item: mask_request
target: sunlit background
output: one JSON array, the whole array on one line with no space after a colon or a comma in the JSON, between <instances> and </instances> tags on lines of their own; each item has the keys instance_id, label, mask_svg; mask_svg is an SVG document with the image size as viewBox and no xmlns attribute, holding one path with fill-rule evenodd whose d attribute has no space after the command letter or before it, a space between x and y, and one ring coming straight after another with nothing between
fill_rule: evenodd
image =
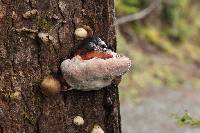
<instances>
[{"instance_id":1,"label":"sunlit background","mask_svg":"<svg viewBox=\"0 0 200 133\"><path fill-rule=\"evenodd\" d=\"M200 0L156 0L156 2L153 0L115 0L116 8L116 15L118 19L129 14L134 14L143 11L153 4L157 4L155 9L154 9L142 18L118 25L118 33L117 37L118 43L118 52L123 54L131 58L133 65L129 73L124 76L120 85L121 114L122 124L122 129L123 133L200 133L199 121L200 117ZM182 120L185 114L189 118L185 120Z\"/></svg>"}]
</instances>

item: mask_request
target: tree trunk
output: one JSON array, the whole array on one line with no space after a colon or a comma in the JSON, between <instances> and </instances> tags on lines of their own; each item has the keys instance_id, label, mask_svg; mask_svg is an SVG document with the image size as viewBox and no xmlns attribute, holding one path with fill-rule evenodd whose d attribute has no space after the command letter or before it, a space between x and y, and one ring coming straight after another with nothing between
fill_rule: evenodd
<instances>
[{"instance_id":1,"label":"tree trunk","mask_svg":"<svg viewBox=\"0 0 200 133\"><path fill-rule=\"evenodd\" d=\"M76 40L74 34L74 29L83 25L88 25L93 31L95 35L100 37L113 48L115 49L115 33L113 25L114 19L114 0L27 0L1 0L0 3L0 133L21 133L23 132L30 133L34 132L39 133L86 133L90 132L95 124L99 124L105 133L121 133L120 124L119 104L118 89L115 83L98 91L94 91L84 92L75 90L65 91L61 91L57 96L46 96L41 92L40 85L43 78L50 75L58 78L62 77L59 66L64 59L71 58L75 50L81 41ZM40 42L37 35L40 32L47 33L53 37L53 41L50 43ZM85 121L84 126L78 126L74 125L73 118L78 115L83 117ZM37 13L25 13L34 9ZM63 83L62 90L65 90Z\"/></svg>"}]
</instances>

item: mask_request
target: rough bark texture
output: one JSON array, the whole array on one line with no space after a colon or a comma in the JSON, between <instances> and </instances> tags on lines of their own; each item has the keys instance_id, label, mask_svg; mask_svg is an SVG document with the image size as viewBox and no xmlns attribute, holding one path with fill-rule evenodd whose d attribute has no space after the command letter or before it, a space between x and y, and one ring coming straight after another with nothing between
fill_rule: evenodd
<instances>
[{"instance_id":1,"label":"rough bark texture","mask_svg":"<svg viewBox=\"0 0 200 133\"><path fill-rule=\"evenodd\" d=\"M39 85L43 78L47 76L52 75L58 78L62 77L59 68L60 63L65 59L71 57L80 42L76 40L73 33L76 27L83 25L87 25L91 27L95 35L100 37L108 43L115 49L115 34L113 25L114 17L114 0L1 0L0 3L0 132L9 133L19 133L23 132L30 133L34 132L41 133L86 133L90 132L95 124L99 124L106 133L120 133L120 120L119 109L118 88L114 83L110 86L97 91L83 92L74 90L62 92L58 95L54 96L46 96L42 94ZM48 33L55 38L51 43L44 43L38 40L37 33L30 31L19 31L23 27L41 32ZM85 121L83 126L78 127L73 124L73 118L78 115L82 116ZM24 18L22 14L33 9L37 9L37 15L34 15L29 18ZM65 90L63 84L62 90Z\"/></svg>"}]
</instances>

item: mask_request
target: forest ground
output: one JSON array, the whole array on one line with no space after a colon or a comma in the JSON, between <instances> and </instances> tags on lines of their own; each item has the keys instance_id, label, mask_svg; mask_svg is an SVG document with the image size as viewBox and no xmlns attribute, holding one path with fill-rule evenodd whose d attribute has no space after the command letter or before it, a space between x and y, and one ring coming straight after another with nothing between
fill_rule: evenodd
<instances>
[{"instance_id":1,"label":"forest ground","mask_svg":"<svg viewBox=\"0 0 200 133\"><path fill-rule=\"evenodd\" d=\"M172 113L176 113L180 115L184 114L186 110L196 119L200 118L200 74L199 64L197 59L197 63L189 62L184 59L181 61L172 56L170 56L157 50L150 52L141 48L140 44L128 43L124 40L122 36L118 36L118 52L127 56L132 59L133 66L129 73L122 77L122 81L120 85L121 114L122 126L122 132L125 133L200 133L200 127L195 128L190 126L177 126L175 118L171 116ZM150 50L153 47L147 42L146 46L150 46ZM190 57L190 54L187 55Z\"/></svg>"},{"instance_id":2,"label":"forest ground","mask_svg":"<svg viewBox=\"0 0 200 133\"><path fill-rule=\"evenodd\" d=\"M123 24L118 26L117 48L118 52L130 58L133 62L133 66L130 70L130 72L123 76L121 84L119 85L121 106L122 129L123 133L200 133L200 127L181 126L177 126L175 118L171 116L172 113L176 113L180 115L184 114L186 109L195 119L200 119L200 71L200 37L200 14L199 16L200 5L199 0L162 0L159 7L144 18L143 19ZM116 11L118 17L138 12L150 5L151 0L116 0ZM200 126L200 120L198 124Z\"/></svg>"},{"instance_id":3,"label":"forest ground","mask_svg":"<svg viewBox=\"0 0 200 133\"><path fill-rule=\"evenodd\" d=\"M121 110L122 128L122 132L125 133L199 133L200 131L200 127L180 126L176 125L176 120L170 115L173 113L183 114L186 109L192 116L196 118L200 118L200 100L199 96L200 94L200 90L196 89L187 89L177 90L158 88L160 89L151 89L151 91L145 92L142 97L143 97L143 101L138 104L133 104L131 101L121 102Z\"/></svg>"}]
</instances>

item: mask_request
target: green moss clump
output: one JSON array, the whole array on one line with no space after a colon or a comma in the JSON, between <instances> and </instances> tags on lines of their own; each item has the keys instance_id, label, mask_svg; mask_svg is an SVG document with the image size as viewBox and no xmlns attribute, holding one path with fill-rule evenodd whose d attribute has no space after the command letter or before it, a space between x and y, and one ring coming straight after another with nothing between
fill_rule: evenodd
<instances>
[{"instance_id":1,"label":"green moss clump","mask_svg":"<svg viewBox=\"0 0 200 133\"><path fill-rule=\"evenodd\" d=\"M187 126L187 125L195 127L199 127L200 125L200 119L195 119L187 112L182 115L177 114L173 113L172 115L176 120L177 125L182 126Z\"/></svg>"},{"instance_id":2,"label":"green moss clump","mask_svg":"<svg viewBox=\"0 0 200 133\"><path fill-rule=\"evenodd\" d=\"M37 24L42 30L46 31L50 31L53 25L51 21L47 19L40 16L37 16Z\"/></svg>"}]
</instances>

